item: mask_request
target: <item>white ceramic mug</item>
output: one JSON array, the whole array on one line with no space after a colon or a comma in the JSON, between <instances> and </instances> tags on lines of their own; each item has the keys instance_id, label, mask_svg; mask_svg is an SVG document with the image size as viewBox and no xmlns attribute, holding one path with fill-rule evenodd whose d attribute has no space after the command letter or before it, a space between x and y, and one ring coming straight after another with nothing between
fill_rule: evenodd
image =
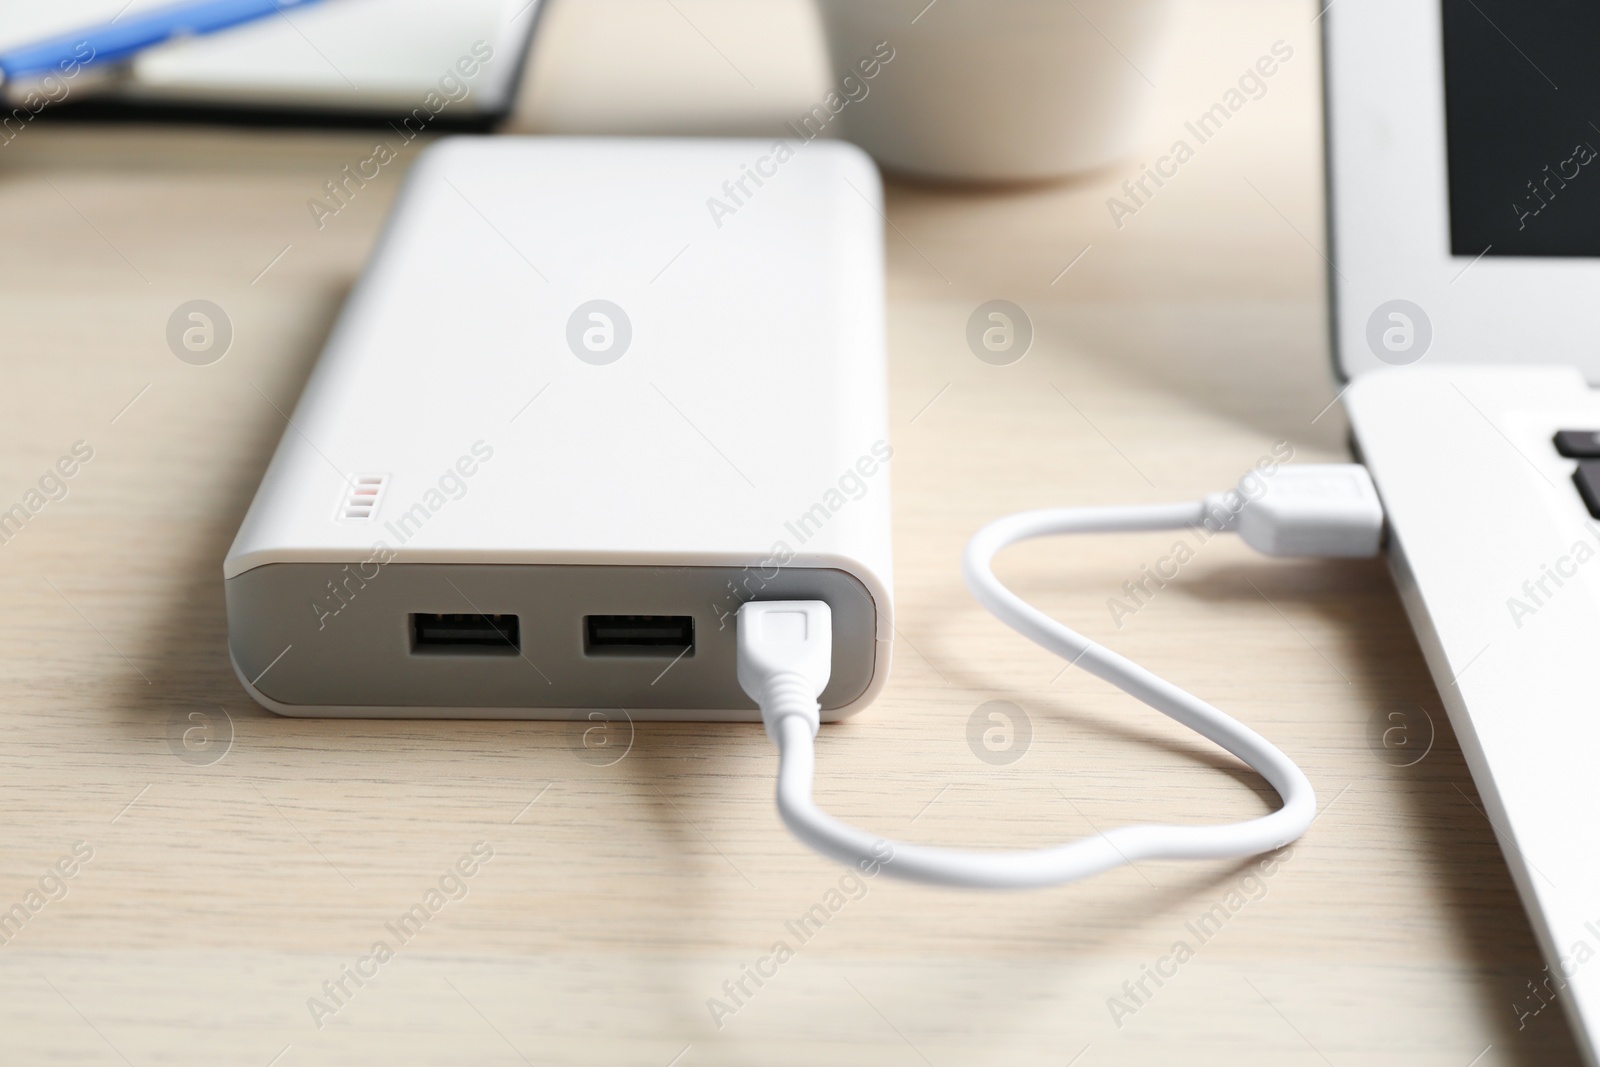
<instances>
[{"instance_id":1,"label":"white ceramic mug","mask_svg":"<svg viewBox=\"0 0 1600 1067\"><path fill-rule=\"evenodd\" d=\"M832 92L810 119L791 124L806 137L824 125L864 147L887 169L936 180L987 182L1037 181L1095 169L1135 152L1144 141L1175 0L933 0L818 0L829 48Z\"/></svg>"}]
</instances>

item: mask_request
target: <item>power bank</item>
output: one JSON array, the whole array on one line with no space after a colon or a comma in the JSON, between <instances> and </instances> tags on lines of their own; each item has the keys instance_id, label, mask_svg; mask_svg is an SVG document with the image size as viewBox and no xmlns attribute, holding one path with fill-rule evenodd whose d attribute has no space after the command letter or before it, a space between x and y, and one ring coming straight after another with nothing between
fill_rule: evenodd
<instances>
[{"instance_id":1,"label":"power bank","mask_svg":"<svg viewBox=\"0 0 1600 1067\"><path fill-rule=\"evenodd\" d=\"M451 138L428 149L408 176L384 235L323 350L224 563L230 655L241 684L265 708L295 716L576 718L615 708L636 719L760 720L735 676L735 613L749 599L822 600L831 608L835 645L821 716L834 721L864 708L887 680L892 613L880 179L868 157L848 144L725 139Z\"/></svg>"}]
</instances>

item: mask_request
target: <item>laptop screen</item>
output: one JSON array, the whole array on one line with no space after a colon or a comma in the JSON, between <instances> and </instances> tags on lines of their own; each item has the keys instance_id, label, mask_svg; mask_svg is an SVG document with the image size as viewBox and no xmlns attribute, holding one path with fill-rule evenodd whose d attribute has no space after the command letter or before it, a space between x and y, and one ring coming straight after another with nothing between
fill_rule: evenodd
<instances>
[{"instance_id":1,"label":"laptop screen","mask_svg":"<svg viewBox=\"0 0 1600 1067\"><path fill-rule=\"evenodd\" d=\"M1452 254L1462 256L1600 256L1600 26L1600 5L1582 0L1442 0L1449 197Z\"/></svg>"}]
</instances>

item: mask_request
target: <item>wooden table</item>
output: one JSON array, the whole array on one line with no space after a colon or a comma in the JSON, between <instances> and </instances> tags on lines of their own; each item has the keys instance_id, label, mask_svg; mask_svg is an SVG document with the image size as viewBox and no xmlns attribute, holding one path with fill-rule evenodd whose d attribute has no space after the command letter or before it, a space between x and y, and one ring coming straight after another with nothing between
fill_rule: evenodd
<instances>
[{"instance_id":1,"label":"wooden table","mask_svg":"<svg viewBox=\"0 0 1600 1067\"><path fill-rule=\"evenodd\" d=\"M1059 890L1003 895L852 882L783 832L770 803L775 759L759 728L640 725L623 759L598 758L573 724L295 721L266 714L240 692L227 663L220 562L317 353L381 226L407 156L318 231L305 204L342 165L367 156L371 135L39 124L0 150L1 511L81 441L94 455L0 550L1 907L40 905L0 946L0 1061L215 1065L448 1063L783 1064L1575 1064L1559 1002L1527 1016L1543 963L1385 570L1377 563L1274 563L1218 538L1118 627L1107 602L1172 548L1172 534L1038 543L1005 556L1001 575L1042 607L1240 716L1301 761L1318 788L1323 814L1266 878L1248 864L1148 863ZM1127 820L1235 818L1266 809L1263 784L1180 729L1014 636L968 599L955 568L963 540L988 517L1040 505L1185 499L1223 487L1280 441L1305 462L1346 455L1326 341L1315 8L1306 2L1215 2L1187 7L1153 146L1162 147L1278 38L1296 54L1252 104L1120 229L1105 204L1137 162L1062 186L1001 191L889 186L890 331L899 639L893 679L873 710L821 737L819 796L840 815L892 835L963 845L1039 846ZM551 10L516 124L523 130L772 130L827 85L815 28L798 2L596 0ZM1037 332L1027 358L1006 367L979 362L963 341L968 315L994 297L1021 304ZM219 303L236 331L228 356L207 367L180 362L164 340L172 309L196 297ZM998 699L1022 708L1012 763L985 762L967 738L976 709ZM760 987L742 976L781 940L794 952ZM826 926L802 942L785 923L833 901ZM1398 751L1377 738L1398 723L1412 742Z\"/></svg>"}]
</instances>

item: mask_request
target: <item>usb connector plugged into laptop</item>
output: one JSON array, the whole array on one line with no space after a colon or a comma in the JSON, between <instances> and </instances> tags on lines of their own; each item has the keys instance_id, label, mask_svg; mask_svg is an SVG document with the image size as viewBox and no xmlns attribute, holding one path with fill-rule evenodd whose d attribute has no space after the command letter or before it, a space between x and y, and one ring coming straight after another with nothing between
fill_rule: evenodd
<instances>
[{"instance_id":1,"label":"usb connector plugged into laptop","mask_svg":"<svg viewBox=\"0 0 1600 1067\"><path fill-rule=\"evenodd\" d=\"M1377 555L1383 546L1384 512L1369 472L1359 464L1280 465L1268 476L1253 472L1245 476L1234 490L1205 497L1206 520L1217 529L1235 531L1248 544L1264 554L1276 556L1338 558L1364 558Z\"/></svg>"}]
</instances>

